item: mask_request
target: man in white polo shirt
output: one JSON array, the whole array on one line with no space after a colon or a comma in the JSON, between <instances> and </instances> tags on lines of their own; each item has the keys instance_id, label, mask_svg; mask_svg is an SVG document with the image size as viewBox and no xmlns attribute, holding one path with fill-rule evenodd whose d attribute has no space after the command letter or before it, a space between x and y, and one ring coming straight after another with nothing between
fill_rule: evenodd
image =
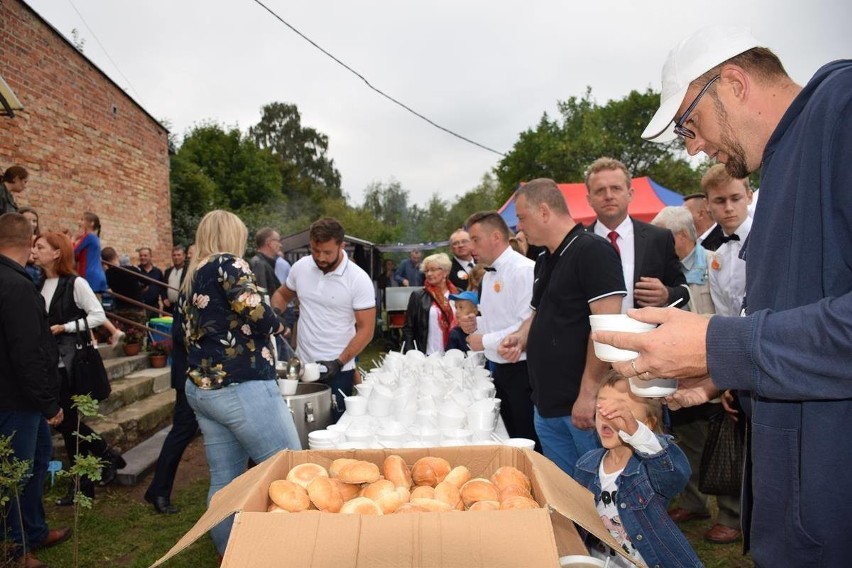
<instances>
[{"instance_id":1,"label":"man in white polo shirt","mask_svg":"<svg viewBox=\"0 0 852 568\"><path fill-rule=\"evenodd\" d=\"M344 248L344 229L338 221L332 218L322 218L311 225L309 234L311 255L301 258L292 267L286 281L272 297L272 306L278 310L284 310L289 302L298 296L300 311L297 327L297 354L303 363L316 362L325 368L319 379L331 387L333 399L332 419L335 423L343 412L344 402L340 390L349 396L352 392L355 363L354 359L369 343L373 336L376 317L375 296L370 276L346 256Z\"/></svg>"}]
</instances>

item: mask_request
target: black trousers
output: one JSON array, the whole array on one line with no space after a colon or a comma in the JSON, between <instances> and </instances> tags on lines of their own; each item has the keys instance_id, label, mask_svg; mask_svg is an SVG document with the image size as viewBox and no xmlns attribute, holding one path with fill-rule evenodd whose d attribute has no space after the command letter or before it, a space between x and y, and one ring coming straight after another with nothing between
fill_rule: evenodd
<instances>
[{"instance_id":1,"label":"black trousers","mask_svg":"<svg viewBox=\"0 0 852 568\"><path fill-rule=\"evenodd\" d=\"M532 389L529 380L526 360L515 363L494 364L493 373L496 395L501 401L501 407L500 412L508 433L512 437L518 437L530 439L536 442L535 450L541 452L541 447L534 426L533 404L531 400Z\"/></svg>"},{"instance_id":2,"label":"black trousers","mask_svg":"<svg viewBox=\"0 0 852 568\"><path fill-rule=\"evenodd\" d=\"M60 398L59 402L64 414L63 422L54 428L62 435L70 464L74 464L74 458L78 451L78 441L79 443L79 454L84 455L91 455L106 459L108 446L106 442L99 437L92 440L86 440L73 434L78 430L81 436L88 437L95 432L83 422L78 425L79 413L72 405L70 386L68 376L65 368L60 368Z\"/></svg>"},{"instance_id":3,"label":"black trousers","mask_svg":"<svg viewBox=\"0 0 852 568\"><path fill-rule=\"evenodd\" d=\"M176 400L173 415L173 423L172 428L165 439L158 458L153 478L146 492L147 498L162 497L170 498L177 470L185 450L199 429L194 412L188 403L183 389L176 389Z\"/></svg>"}]
</instances>

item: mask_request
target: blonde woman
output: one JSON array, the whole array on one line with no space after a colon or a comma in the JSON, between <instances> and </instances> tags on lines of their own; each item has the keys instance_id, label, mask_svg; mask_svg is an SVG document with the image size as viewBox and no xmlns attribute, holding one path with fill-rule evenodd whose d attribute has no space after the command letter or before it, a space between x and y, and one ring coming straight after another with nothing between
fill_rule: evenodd
<instances>
[{"instance_id":1,"label":"blonde woman","mask_svg":"<svg viewBox=\"0 0 852 568\"><path fill-rule=\"evenodd\" d=\"M415 349L427 354L444 352L449 338L449 333L457 323L448 295L459 291L448 278L453 264L446 253L438 253L426 257L422 263L426 281L423 289L410 294L406 315L406 322L403 329L404 351Z\"/></svg>"},{"instance_id":2,"label":"blonde woman","mask_svg":"<svg viewBox=\"0 0 852 568\"><path fill-rule=\"evenodd\" d=\"M278 389L271 345L272 335L285 331L271 307L264 302L249 264L243 259L248 235L247 228L235 214L215 209L203 217L196 232L196 253L191 260L178 302L188 355L188 367L185 391L188 403L195 413L204 438L205 450L210 470L208 502L216 492L245 471L248 458L259 464L283 449L301 449L299 438L291 415ZM219 553L223 555L233 520L231 516L210 532Z\"/></svg>"}]
</instances>

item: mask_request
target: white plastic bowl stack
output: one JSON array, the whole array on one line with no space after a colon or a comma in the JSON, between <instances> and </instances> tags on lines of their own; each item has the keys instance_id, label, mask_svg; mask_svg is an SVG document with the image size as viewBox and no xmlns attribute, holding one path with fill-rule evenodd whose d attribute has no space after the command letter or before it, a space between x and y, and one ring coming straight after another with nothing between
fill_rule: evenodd
<instances>
[{"instance_id":1,"label":"white plastic bowl stack","mask_svg":"<svg viewBox=\"0 0 852 568\"><path fill-rule=\"evenodd\" d=\"M342 437L340 432L331 430L316 430L308 433L308 441L309 449L314 450L324 450L336 448L338 443L343 442Z\"/></svg>"}]
</instances>

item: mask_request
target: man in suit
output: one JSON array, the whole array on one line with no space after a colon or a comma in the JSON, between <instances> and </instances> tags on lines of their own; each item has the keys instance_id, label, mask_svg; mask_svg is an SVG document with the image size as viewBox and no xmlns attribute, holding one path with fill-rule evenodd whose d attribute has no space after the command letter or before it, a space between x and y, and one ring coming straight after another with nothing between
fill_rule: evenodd
<instances>
[{"instance_id":1,"label":"man in suit","mask_svg":"<svg viewBox=\"0 0 852 568\"><path fill-rule=\"evenodd\" d=\"M625 165L619 161L611 158L603 157L593 162L586 171L587 200L598 218L588 229L609 241L621 258L624 280L627 285L627 294L623 301L622 312L634 307L665 306L679 300L682 308L688 304L689 294L684 274L675 250L674 239L670 231L628 217L628 207L633 195L631 176Z\"/></svg>"},{"instance_id":2,"label":"man in suit","mask_svg":"<svg viewBox=\"0 0 852 568\"><path fill-rule=\"evenodd\" d=\"M684 207L691 213L697 234L697 242L707 250L714 251L722 244L722 229L711 216L707 201L707 196L703 193L696 193L684 196Z\"/></svg>"},{"instance_id":3,"label":"man in suit","mask_svg":"<svg viewBox=\"0 0 852 568\"><path fill-rule=\"evenodd\" d=\"M457 229L450 237L450 244L452 251L452 264L449 276L449 280L460 290L467 290L470 271L474 268L475 262L472 252L471 239L469 233L463 229Z\"/></svg>"}]
</instances>

